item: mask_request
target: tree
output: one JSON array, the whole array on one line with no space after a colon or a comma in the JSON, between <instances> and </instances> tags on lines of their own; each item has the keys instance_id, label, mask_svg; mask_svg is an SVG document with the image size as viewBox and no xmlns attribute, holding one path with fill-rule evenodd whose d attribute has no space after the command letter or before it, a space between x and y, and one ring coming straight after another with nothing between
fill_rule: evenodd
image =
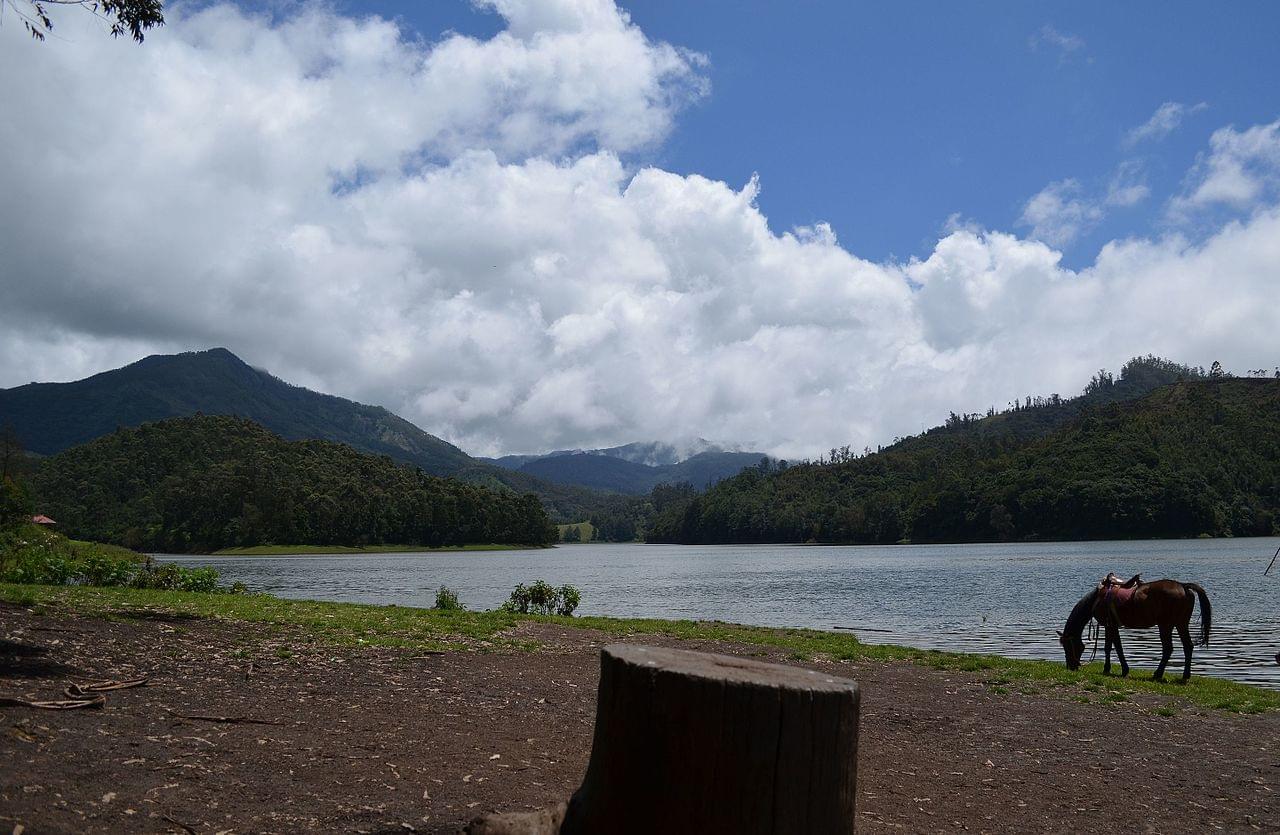
<instances>
[{"instance_id":1,"label":"tree","mask_svg":"<svg viewBox=\"0 0 1280 835\"><path fill-rule=\"evenodd\" d=\"M16 478L23 454L23 449L20 441L11 423L6 421L0 428L0 478Z\"/></svg>"},{"instance_id":2,"label":"tree","mask_svg":"<svg viewBox=\"0 0 1280 835\"><path fill-rule=\"evenodd\" d=\"M110 31L113 37L119 37L127 32L138 44L144 41L146 31L164 25L163 0L0 0L0 12L6 5L21 19L25 29L36 41L44 41L54 27L49 11L49 7L64 6L77 6L110 22Z\"/></svg>"},{"instance_id":3,"label":"tree","mask_svg":"<svg viewBox=\"0 0 1280 835\"><path fill-rule=\"evenodd\" d=\"M30 521L33 510L33 506L30 495L23 485L5 475L0 481L0 526L20 521Z\"/></svg>"}]
</instances>

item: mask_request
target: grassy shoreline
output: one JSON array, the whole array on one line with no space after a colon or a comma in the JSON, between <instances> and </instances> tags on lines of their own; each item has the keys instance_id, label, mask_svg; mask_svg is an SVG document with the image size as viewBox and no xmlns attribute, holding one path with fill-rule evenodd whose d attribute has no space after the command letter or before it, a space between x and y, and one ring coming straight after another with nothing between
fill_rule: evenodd
<instances>
[{"instance_id":1,"label":"grassy shoreline","mask_svg":"<svg viewBox=\"0 0 1280 835\"><path fill-rule=\"evenodd\" d=\"M433 546L379 544L364 546L319 545L266 545L220 549L207 555L188 555L193 556L257 556L280 555L349 555L391 553L424 553L525 550L534 550L544 546L500 544L472 544L457 546Z\"/></svg>"},{"instance_id":2,"label":"grassy shoreline","mask_svg":"<svg viewBox=\"0 0 1280 835\"><path fill-rule=\"evenodd\" d=\"M910 662L937 669L974 672L986 677L989 686L1031 694L1058 693L1079 701L1124 702L1136 694L1167 697L1163 711L1189 706L1247 713L1280 710L1280 692L1213 677L1194 676L1188 684L1155 682L1142 673L1126 679L1102 675L1100 662L1073 673L1060 663L918 649L896 645L864 644L853 635L805 629L755 627L728 623L596 617L548 617L515 615L503 612L444 612L420 608L283 599L263 594L223 595L144 589L0 584L0 601L30 607L51 615L63 612L92 616L115 617L162 612L303 629L308 641L326 645L394 647L425 650L532 649L537 645L504 634L523 621L538 621L599 631L613 637L657 635L675 639L722 641L784 650L796 662L814 659L884 662Z\"/></svg>"}]
</instances>

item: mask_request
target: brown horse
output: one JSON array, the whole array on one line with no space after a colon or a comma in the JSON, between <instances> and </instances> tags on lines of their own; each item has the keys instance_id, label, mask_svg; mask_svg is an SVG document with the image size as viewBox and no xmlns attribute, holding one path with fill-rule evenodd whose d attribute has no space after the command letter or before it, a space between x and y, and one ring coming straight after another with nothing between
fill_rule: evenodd
<instances>
[{"instance_id":1,"label":"brown horse","mask_svg":"<svg viewBox=\"0 0 1280 835\"><path fill-rule=\"evenodd\" d=\"M1119 627L1144 629L1159 627L1162 644L1162 658L1152 678L1160 680L1172 653L1172 631L1178 629L1184 652L1183 682L1190 678L1192 647L1189 625L1197 596L1200 602L1200 645L1208 645L1211 623L1211 606L1205 590L1197 584L1164 579L1139 585L1126 595L1094 588L1076 604L1068 618L1063 631L1057 633L1066 656L1066 664L1070 670L1078 670L1084 649L1083 630L1090 620L1096 618L1105 630L1105 651L1104 674L1109 674L1111 649L1115 646L1123 674L1127 675L1129 670L1120 640Z\"/></svg>"}]
</instances>

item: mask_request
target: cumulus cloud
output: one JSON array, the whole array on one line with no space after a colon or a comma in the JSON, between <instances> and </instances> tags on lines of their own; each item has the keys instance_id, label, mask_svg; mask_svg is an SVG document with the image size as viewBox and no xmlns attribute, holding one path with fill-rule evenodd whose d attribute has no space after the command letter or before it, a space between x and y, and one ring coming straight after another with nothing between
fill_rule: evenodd
<instances>
[{"instance_id":1,"label":"cumulus cloud","mask_svg":"<svg viewBox=\"0 0 1280 835\"><path fill-rule=\"evenodd\" d=\"M1141 162L1137 160L1125 160L1118 165L1112 173L1104 191L1096 194L1088 193L1075 178L1071 178L1051 183L1027 201L1018 221L1019 225L1030 227L1030 237L1061 248L1072 243L1081 235L1093 230L1111 209L1132 207L1146 199L1150 194Z\"/></svg>"},{"instance_id":2,"label":"cumulus cloud","mask_svg":"<svg viewBox=\"0 0 1280 835\"><path fill-rule=\"evenodd\" d=\"M1031 227L1031 236L1052 245L1061 246L1071 243L1076 237L1092 228L1100 221L1104 213L1101 207L1094 201L1083 196L1083 189L1077 180L1071 178L1051 183L1027 201L1019 219L1019 224Z\"/></svg>"},{"instance_id":3,"label":"cumulus cloud","mask_svg":"<svg viewBox=\"0 0 1280 835\"><path fill-rule=\"evenodd\" d=\"M1184 218L1198 210L1217 206L1246 211L1274 198L1280 183L1280 120L1268 124L1253 126L1241 131L1229 125L1212 133L1208 154L1202 154L1188 179L1186 190L1170 202L1170 214L1176 218Z\"/></svg>"},{"instance_id":4,"label":"cumulus cloud","mask_svg":"<svg viewBox=\"0 0 1280 835\"><path fill-rule=\"evenodd\" d=\"M1192 105L1172 101L1161 104L1147 121L1129 131L1125 137L1125 144L1134 145L1144 141L1157 141L1164 138L1178 128L1186 117L1207 108L1207 103L1203 102Z\"/></svg>"},{"instance_id":5,"label":"cumulus cloud","mask_svg":"<svg viewBox=\"0 0 1280 835\"><path fill-rule=\"evenodd\" d=\"M634 151L661 141L679 110L705 89L702 59L648 38L608 1L493 0L508 29L485 41L454 35L424 46L380 19L349 19L311 6L274 24L222 5L175 18L142 49L88 34L71 44L28 45L9 27L0 36L3 211L0 227L0 385L74 378L155 352L222 345L292 381L390 408L475 453L518 452L699 436L792 457L817 454L836 444L873 445L1019 395L1075 391L1097 367L1152 351L1185 361L1252 368L1273 345L1280 315L1270 303L1280 245L1280 215L1266 207L1195 244L1175 237L1108 244L1086 270L1067 270L1049 243L955 222L925 258L877 264L848 252L824 223L783 232L772 228L758 203L759 182L733 184L636 165ZM1085 198L1058 183L1062 205Z\"/></svg>"}]
</instances>

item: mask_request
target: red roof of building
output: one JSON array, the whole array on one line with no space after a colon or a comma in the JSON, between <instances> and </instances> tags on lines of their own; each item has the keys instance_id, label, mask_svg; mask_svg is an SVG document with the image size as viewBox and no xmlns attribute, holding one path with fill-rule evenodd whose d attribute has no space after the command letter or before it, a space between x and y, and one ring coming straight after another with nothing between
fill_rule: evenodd
<instances>
[{"instance_id":1,"label":"red roof of building","mask_svg":"<svg viewBox=\"0 0 1280 835\"><path fill-rule=\"evenodd\" d=\"M36 524L51 525L56 524L55 520L43 515L37 515L32 517L32 522Z\"/></svg>"}]
</instances>

